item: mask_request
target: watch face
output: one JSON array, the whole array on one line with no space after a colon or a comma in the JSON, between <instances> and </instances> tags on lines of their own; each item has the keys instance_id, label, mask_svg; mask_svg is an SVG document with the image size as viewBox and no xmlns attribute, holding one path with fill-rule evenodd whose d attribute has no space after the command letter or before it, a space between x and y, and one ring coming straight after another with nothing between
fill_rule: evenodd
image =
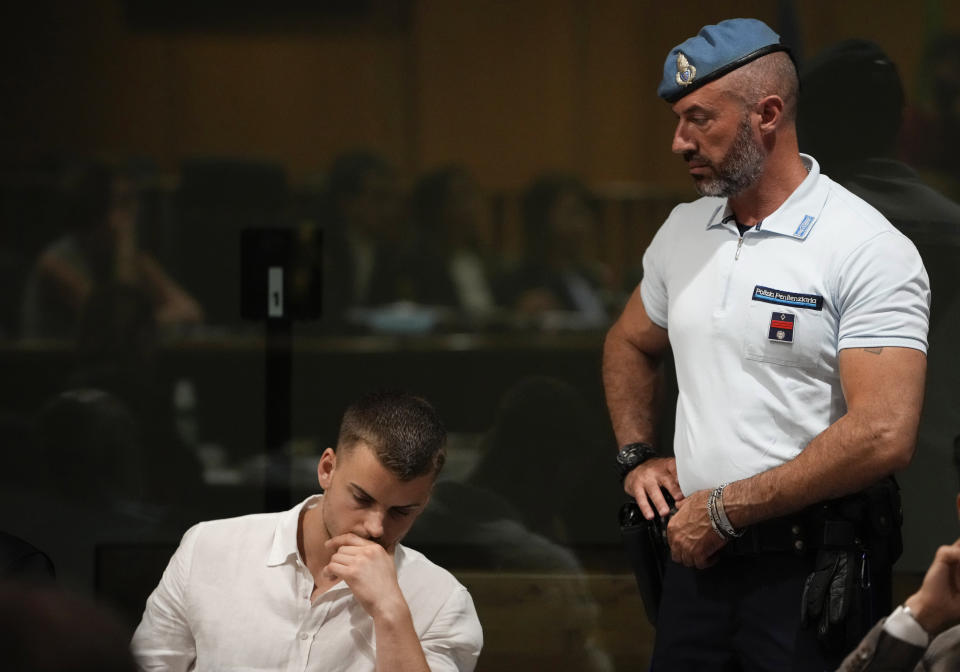
<instances>
[{"instance_id":1,"label":"watch face","mask_svg":"<svg viewBox=\"0 0 960 672\"><path fill-rule=\"evenodd\" d=\"M637 452L635 448L629 447L619 452L617 456L617 461L620 466L628 469L636 465Z\"/></svg>"},{"instance_id":2,"label":"watch face","mask_svg":"<svg viewBox=\"0 0 960 672\"><path fill-rule=\"evenodd\" d=\"M621 476L625 475L648 459L656 456L656 452L654 448L648 444L640 443L628 445L618 452L617 458L617 462L620 468Z\"/></svg>"}]
</instances>

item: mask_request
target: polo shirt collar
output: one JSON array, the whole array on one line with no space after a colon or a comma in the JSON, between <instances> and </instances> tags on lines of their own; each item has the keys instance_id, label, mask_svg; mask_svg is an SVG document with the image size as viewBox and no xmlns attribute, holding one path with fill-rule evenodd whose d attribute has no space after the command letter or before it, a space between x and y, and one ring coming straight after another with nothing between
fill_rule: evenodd
<instances>
[{"instance_id":1,"label":"polo shirt collar","mask_svg":"<svg viewBox=\"0 0 960 672\"><path fill-rule=\"evenodd\" d=\"M312 495L291 509L281 514L274 533L273 542L266 562L267 566L276 566L284 564L292 556L298 556L297 536L300 514L304 508L313 508L320 503L322 495Z\"/></svg>"},{"instance_id":2,"label":"polo shirt collar","mask_svg":"<svg viewBox=\"0 0 960 672\"><path fill-rule=\"evenodd\" d=\"M800 157L808 171L808 175L803 181L776 210L755 226L755 230L768 232L803 240L807 238L817 222L826 202L829 190L828 184L820 178L819 165L813 157L801 153ZM707 229L733 222L733 213L728 201L723 201L713 212L707 224Z\"/></svg>"}]
</instances>

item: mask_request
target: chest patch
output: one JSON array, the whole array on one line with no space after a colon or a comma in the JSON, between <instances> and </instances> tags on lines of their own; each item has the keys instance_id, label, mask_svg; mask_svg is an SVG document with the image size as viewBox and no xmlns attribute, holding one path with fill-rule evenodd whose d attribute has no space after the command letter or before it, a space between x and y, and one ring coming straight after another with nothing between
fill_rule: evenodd
<instances>
[{"instance_id":1,"label":"chest patch","mask_svg":"<svg viewBox=\"0 0 960 672\"><path fill-rule=\"evenodd\" d=\"M805 294L775 289L758 285L756 285L753 292L752 299L756 301L761 301L793 308L811 309L812 310L821 311L823 307L823 296L812 294Z\"/></svg>"},{"instance_id":2,"label":"chest patch","mask_svg":"<svg viewBox=\"0 0 960 672\"><path fill-rule=\"evenodd\" d=\"M787 343L793 342L796 317L793 313L773 312L770 321L768 339L774 342Z\"/></svg>"}]
</instances>

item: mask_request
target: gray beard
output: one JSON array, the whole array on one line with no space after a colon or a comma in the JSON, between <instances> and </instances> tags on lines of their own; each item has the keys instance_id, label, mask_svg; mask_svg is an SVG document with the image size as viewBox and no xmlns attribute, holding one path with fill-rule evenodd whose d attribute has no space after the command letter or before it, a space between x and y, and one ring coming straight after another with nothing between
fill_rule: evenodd
<instances>
[{"instance_id":1,"label":"gray beard","mask_svg":"<svg viewBox=\"0 0 960 672\"><path fill-rule=\"evenodd\" d=\"M695 181L695 187L701 196L725 197L729 198L739 194L756 183L762 172L765 161L765 156L759 144L754 141L748 117L744 116L740 124L733 144L718 166L713 166L716 177L703 179Z\"/></svg>"}]
</instances>

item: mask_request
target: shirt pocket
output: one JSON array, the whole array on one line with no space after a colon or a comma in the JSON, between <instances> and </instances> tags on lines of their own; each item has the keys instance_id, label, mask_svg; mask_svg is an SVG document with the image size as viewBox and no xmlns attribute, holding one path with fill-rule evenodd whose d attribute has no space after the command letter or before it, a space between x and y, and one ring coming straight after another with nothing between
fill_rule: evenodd
<instances>
[{"instance_id":1,"label":"shirt pocket","mask_svg":"<svg viewBox=\"0 0 960 672\"><path fill-rule=\"evenodd\" d=\"M814 368L819 365L825 320L822 311L804 308L787 307L760 301L751 301L744 327L742 354L745 359L754 361L801 368Z\"/></svg>"}]
</instances>

